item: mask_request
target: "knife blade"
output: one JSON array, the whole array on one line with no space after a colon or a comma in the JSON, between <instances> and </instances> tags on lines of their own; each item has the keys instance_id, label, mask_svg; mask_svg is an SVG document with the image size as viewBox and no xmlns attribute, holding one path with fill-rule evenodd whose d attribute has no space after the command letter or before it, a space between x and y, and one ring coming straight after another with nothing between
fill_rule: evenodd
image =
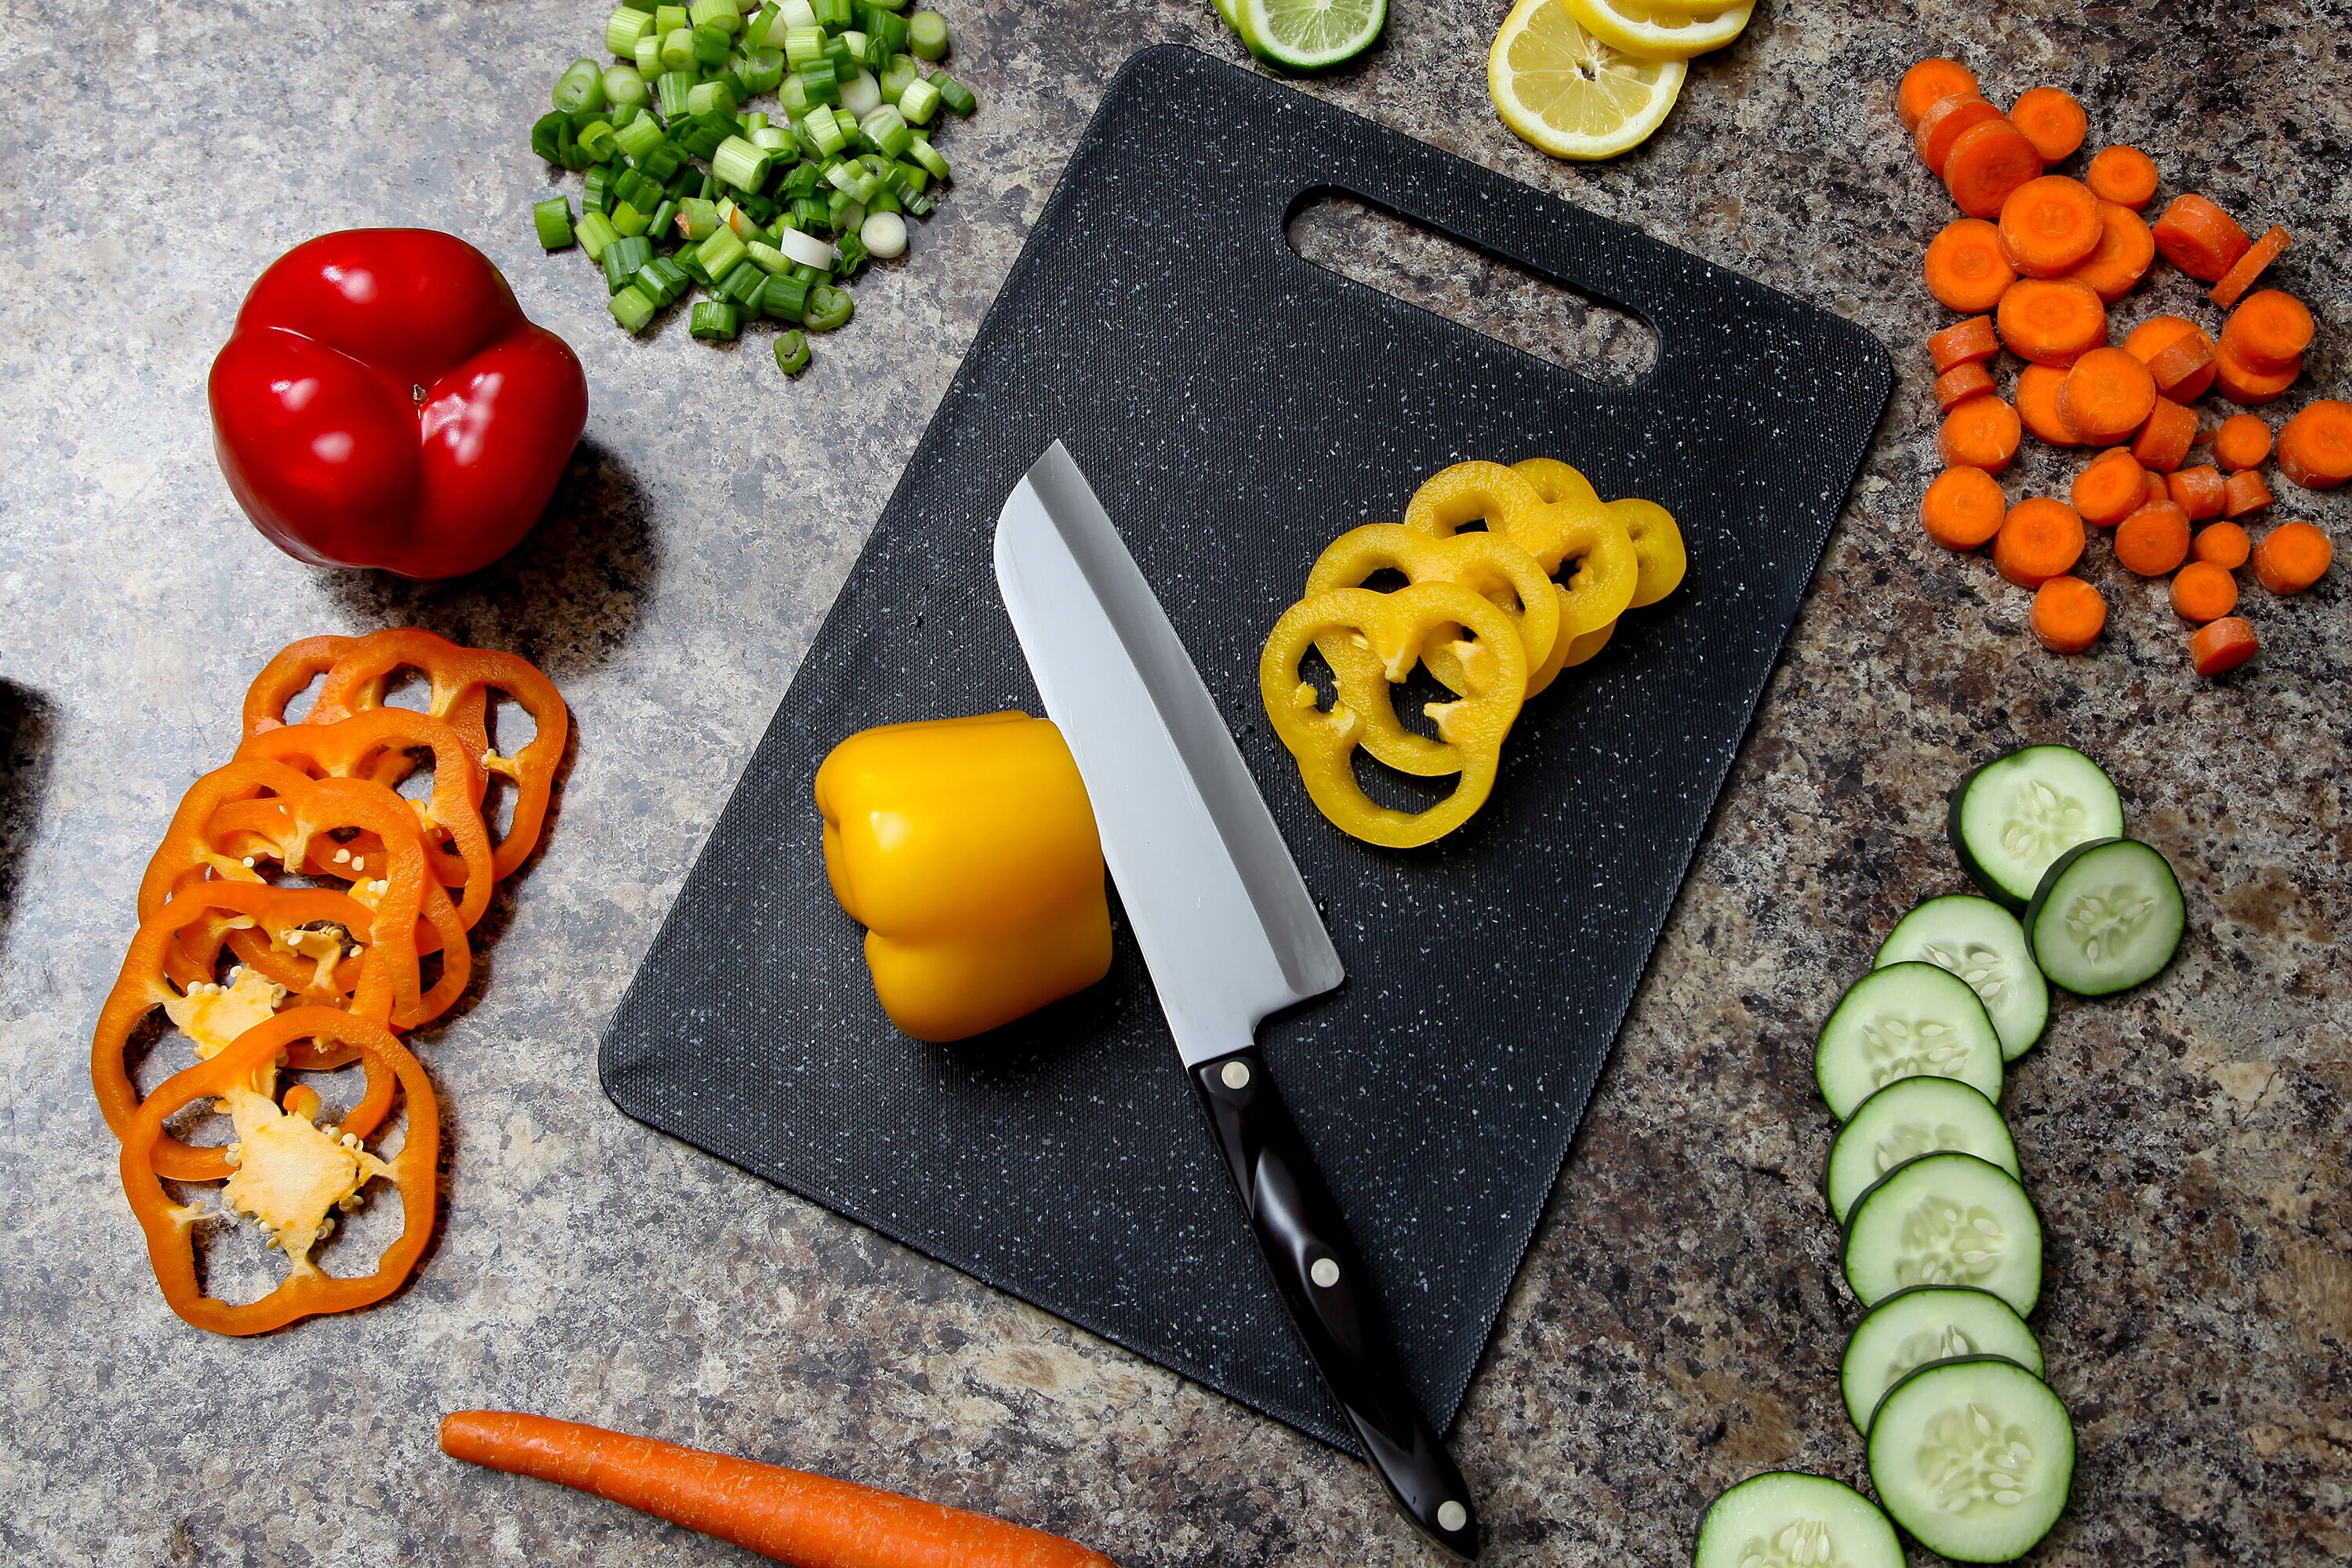
<instances>
[{"instance_id":1,"label":"knife blade","mask_svg":"<svg viewBox=\"0 0 2352 1568\"><path fill-rule=\"evenodd\" d=\"M1092 803L1106 859L1187 1071L1216 1137L1267 1265L1317 1366L1352 1426L1366 1458L1405 1514L1441 1545L1467 1559L1477 1552L1477 1521L1459 1471L1407 1388L1342 1218L1254 1044L1255 1028L1268 1015L1338 986L1345 973L1297 868L1216 707L1163 609L1075 461L1056 440L1015 487L1001 510L992 547L999 589L1047 711L1067 742Z\"/></svg>"}]
</instances>

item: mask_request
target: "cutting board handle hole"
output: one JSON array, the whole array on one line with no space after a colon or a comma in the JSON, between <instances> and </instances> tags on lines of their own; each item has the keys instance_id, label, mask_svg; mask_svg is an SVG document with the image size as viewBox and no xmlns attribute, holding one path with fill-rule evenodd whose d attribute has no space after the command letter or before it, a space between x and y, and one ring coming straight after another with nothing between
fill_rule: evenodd
<instances>
[{"instance_id":1,"label":"cutting board handle hole","mask_svg":"<svg viewBox=\"0 0 2352 1568\"><path fill-rule=\"evenodd\" d=\"M1643 321L1523 265L1486 252L1453 236L1340 190L1325 187L1308 191L1293 205L1286 223L1286 237L1296 253L1309 263L1603 384L1630 385L1647 376L1657 362L1657 338Z\"/></svg>"}]
</instances>

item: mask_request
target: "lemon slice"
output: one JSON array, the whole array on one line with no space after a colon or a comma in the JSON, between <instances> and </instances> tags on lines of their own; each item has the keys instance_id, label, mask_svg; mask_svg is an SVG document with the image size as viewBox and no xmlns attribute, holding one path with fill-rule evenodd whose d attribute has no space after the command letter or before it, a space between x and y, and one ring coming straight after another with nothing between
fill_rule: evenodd
<instances>
[{"instance_id":1,"label":"lemon slice","mask_svg":"<svg viewBox=\"0 0 2352 1568\"><path fill-rule=\"evenodd\" d=\"M1229 0L1234 26L1247 47L1257 57L1293 71L1311 71L1333 67L1360 55L1381 36L1387 16L1387 0Z\"/></svg>"},{"instance_id":2,"label":"lemon slice","mask_svg":"<svg viewBox=\"0 0 2352 1568\"><path fill-rule=\"evenodd\" d=\"M1555 156L1590 161L1610 157L1633 147L1652 134L1673 108L1687 72L1681 59L1643 58L1620 50L1584 29L1570 13L1569 0L1517 0L1492 45L1488 70L1490 94L1505 123L1525 141Z\"/></svg>"},{"instance_id":3,"label":"lemon slice","mask_svg":"<svg viewBox=\"0 0 2352 1568\"><path fill-rule=\"evenodd\" d=\"M1696 12L1666 0L1569 0L1569 8L1585 29L1621 50L1657 59L1685 59L1724 47L1742 34L1753 12L1753 2Z\"/></svg>"}]
</instances>

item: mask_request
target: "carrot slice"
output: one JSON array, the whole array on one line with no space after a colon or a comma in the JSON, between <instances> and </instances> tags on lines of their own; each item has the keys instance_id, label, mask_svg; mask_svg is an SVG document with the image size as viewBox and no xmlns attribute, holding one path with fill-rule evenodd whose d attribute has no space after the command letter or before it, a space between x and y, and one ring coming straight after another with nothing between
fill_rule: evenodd
<instances>
[{"instance_id":1,"label":"carrot slice","mask_svg":"<svg viewBox=\"0 0 2352 1568\"><path fill-rule=\"evenodd\" d=\"M2301 374L2301 360L2282 370L2269 373L2246 364L2228 344L2214 345L2215 380L2223 396L2245 407L2263 405L2282 395Z\"/></svg>"},{"instance_id":2,"label":"carrot slice","mask_svg":"<svg viewBox=\"0 0 2352 1568\"><path fill-rule=\"evenodd\" d=\"M2252 293L2231 312L2224 326L2219 342L2229 346L2238 363L2258 372L2276 373L2300 362L2314 335L2315 324L2309 310L2293 296L2273 288Z\"/></svg>"},{"instance_id":3,"label":"carrot slice","mask_svg":"<svg viewBox=\"0 0 2352 1568\"><path fill-rule=\"evenodd\" d=\"M2094 156L2086 169L2085 181L2101 198L2136 210L2144 209L2155 194L2158 184L2158 171L2154 162L2146 153L2126 144L2107 147Z\"/></svg>"},{"instance_id":4,"label":"carrot slice","mask_svg":"<svg viewBox=\"0 0 2352 1568\"><path fill-rule=\"evenodd\" d=\"M2257 415L2241 413L2226 418L2212 437L2213 456L2221 466L2234 472L2257 468L2269 456L2273 441L2268 424Z\"/></svg>"},{"instance_id":5,"label":"carrot slice","mask_svg":"<svg viewBox=\"0 0 2352 1568\"><path fill-rule=\"evenodd\" d=\"M2143 505L2171 505L2165 474L2148 470L2146 474L2147 495Z\"/></svg>"},{"instance_id":6,"label":"carrot slice","mask_svg":"<svg viewBox=\"0 0 2352 1568\"><path fill-rule=\"evenodd\" d=\"M2090 350L2077 359L2066 373L2059 395L2060 410L2066 423L2086 445L2107 446L2126 441L2147 420L2158 399L2155 381L2147 367L2121 348L2105 347Z\"/></svg>"},{"instance_id":7,"label":"carrot slice","mask_svg":"<svg viewBox=\"0 0 2352 1568\"><path fill-rule=\"evenodd\" d=\"M2095 587L2078 577L2062 574L2042 582L2036 590L2030 616L2030 625L2035 637L2049 650L2065 655L2082 651L2096 640L2107 617L2105 601Z\"/></svg>"},{"instance_id":8,"label":"carrot slice","mask_svg":"<svg viewBox=\"0 0 2352 1568\"><path fill-rule=\"evenodd\" d=\"M1973 127L1993 121L2007 122L1997 107L1979 97L1966 93L1948 97L1929 107L1914 128L1915 147L1929 170L1943 176L1950 153L1961 135Z\"/></svg>"},{"instance_id":9,"label":"carrot slice","mask_svg":"<svg viewBox=\"0 0 2352 1568\"><path fill-rule=\"evenodd\" d=\"M2174 575L2169 587L2169 599L2177 615L2193 624L2200 625L2226 617L2236 605L2238 595L2237 583L2230 571L2208 562L2193 560L2183 564Z\"/></svg>"},{"instance_id":10,"label":"carrot slice","mask_svg":"<svg viewBox=\"0 0 2352 1568\"><path fill-rule=\"evenodd\" d=\"M2022 358L2039 365L2067 366L2087 351L2107 342L2107 321L2105 303L2092 289L2074 279L2021 279L2002 295L1996 312L1998 329L2004 344Z\"/></svg>"},{"instance_id":11,"label":"carrot slice","mask_svg":"<svg viewBox=\"0 0 2352 1568\"><path fill-rule=\"evenodd\" d=\"M1979 94L1978 79L1967 67L1948 58L1933 58L1919 61L1906 71L1898 86L1896 103L1899 120L1906 130L1914 129L1930 107L1951 96Z\"/></svg>"},{"instance_id":12,"label":"carrot slice","mask_svg":"<svg viewBox=\"0 0 2352 1568\"><path fill-rule=\"evenodd\" d=\"M2168 479L2168 493L2173 502L2181 508L2192 522L2218 517L2222 514L2226 488L2219 470L2208 465L2179 469L2169 474Z\"/></svg>"},{"instance_id":13,"label":"carrot slice","mask_svg":"<svg viewBox=\"0 0 2352 1568\"><path fill-rule=\"evenodd\" d=\"M2068 274L2094 289L2110 305L2126 295L2146 275L2156 256L2154 238L2145 221L2132 208L2103 200L2100 205L2102 229L2099 245Z\"/></svg>"},{"instance_id":14,"label":"carrot slice","mask_svg":"<svg viewBox=\"0 0 2352 1568\"><path fill-rule=\"evenodd\" d=\"M2146 493L2144 469L2130 451L2115 447L2097 456L2076 476L2070 489L2070 500L2078 514L2088 523L2102 527L2113 526L2144 503Z\"/></svg>"},{"instance_id":15,"label":"carrot slice","mask_svg":"<svg viewBox=\"0 0 2352 1568\"><path fill-rule=\"evenodd\" d=\"M2209 295L2214 303L2225 309L2233 307L2266 268L2286 247L2290 237L2285 229L2274 225L2260 237L2211 289Z\"/></svg>"},{"instance_id":16,"label":"carrot slice","mask_svg":"<svg viewBox=\"0 0 2352 1568\"><path fill-rule=\"evenodd\" d=\"M2086 537L2083 521L2071 507L2050 497L2024 499L2011 508L1993 542L1994 566L2005 579L2021 587L2034 588L2052 578L2067 574L2081 558Z\"/></svg>"},{"instance_id":17,"label":"carrot slice","mask_svg":"<svg viewBox=\"0 0 2352 1568\"><path fill-rule=\"evenodd\" d=\"M2020 373L2016 391L2016 405L2023 426L2047 445L2067 448L2084 444L2064 416L2061 396L2066 372L2055 367L2030 363Z\"/></svg>"},{"instance_id":18,"label":"carrot slice","mask_svg":"<svg viewBox=\"0 0 2352 1568\"><path fill-rule=\"evenodd\" d=\"M2335 398L2314 401L2287 421L2279 433L2275 450L2278 466L2290 480L2306 489L2334 489L2352 479L2352 405Z\"/></svg>"},{"instance_id":19,"label":"carrot slice","mask_svg":"<svg viewBox=\"0 0 2352 1568\"><path fill-rule=\"evenodd\" d=\"M2176 197L2151 228L2159 251L2184 273L2210 284L2218 281L2251 247L2252 242L2237 221L2210 199L2190 193Z\"/></svg>"},{"instance_id":20,"label":"carrot slice","mask_svg":"<svg viewBox=\"0 0 2352 1568\"><path fill-rule=\"evenodd\" d=\"M2230 474L2224 481L2223 516L2231 519L2241 518L2266 509L2273 503L2274 496L2258 470L2248 468Z\"/></svg>"},{"instance_id":21,"label":"carrot slice","mask_svg":"<svg viewBox=\"0 0 2352 1568\"><path fill-rule=\"evenodd\" d=\"M2332 542L2323 531L2307 521L2287 521L2271 530L2252 550L2252 559L2257 579L2273 594L2288 596L2305 591L2325 574L2332 562Z\"/></svg>"},{"instance_id":22,"label":"carrot slice","mask_svg":"<svg viewBox=\"0 0 2352 1568\"><path fill-rule=\"evenodd\" d=\"M1991 394L1995 388L1993 377L1981 362L1970 362L1956 367L1937 379L1934 389L1940 409L1946 412L1972 397Z\"/></svg>"},{"instance_id":23,"label":"carrot slice","mask_svg":"<svg viewBox=\"0 0 2352 1568\"><path fill-rule=\"evenodd\" d=\"M1927 340L1935 369L1939 375L1964 363L1988 361L1999 354L2000 344L1990 315L1979 314L1938 331Z\"/></svg>"},{"instance_id":24,"label":"carrot slice","mask_svg":"<svg viewBox=\"0 0 2352 1568\"><path fill-rule=\"evenodd\" d=\"M2200 676L2210 678L2222 674L2250 660L2259 650L2259 643L2250 624L2242 617L2227 616L2199 628L2188 641L2193 667Z\"/></svg>"},{"instance_id":25,"label":"carrot slice","mask_svg":"<svg viewBox=\"0 0 2352 1568\"><path fill-rule=\"evenodd\" d=\"M1929 292L1940 302L1954 310L1976 312L1991 310L2017 275L2000 247L1996 227L1983 219L1964 217L1946 226L1927 246L1922 268Z\"/></svg>"},{"instance_id":26,"label":"carrot slice","mask_svg":"<svg viewBox=\"0 0 2352 1568\"><path fill-rule=\"evenodd\" d=\"M1984 218L1996 216L2011 193L2042 174L2044 167L2032 142L2002 117L1971 123L1952 143L1939 171L1956 205L1968 216Z\"/></svg>"},{"instance_id":27,"label":"carrot slice","mask_svg":"<svg viewBox=\"0 0 2352 1568\"><path fill-rule=\"evenodd\" d=\"M2145 506L2126 518L2115 532L2114 546L2116 560L2127 569L2141 576L2160 576L2174 571L2187 557L2191 537L2188 516L2179 506L2168 501Z\"/></svg>"},{"instance_id":28,"label":"carrot slice","mask_svg":"<svg viewBox=\"0 0 2352 1568\"><path fill-rule=\"evenodd\" d=\"M2020 95L2013 104L2008 117L2032 143L2044 163L2058 163L2080 149L2087 132L2087 115L2079 101L2070 93L2053 87L2036 87Z\"/></svg>"},{"instance_id":29,"label":"carrot slice","mask_svg":"<svg viewBox=\"0 0 2352 1568\"><path fill-rule=\"evenodd\" d=\"M1932 539L1948 549L1968 552L1982 545L1996 536L2007 514L2007 505L1998 479L1974 466L1948 468L1927 487L1921 504L1922 525Z\"/></svg>"},{"instance_id":30,"label":"carrot slice","mask_svg":"<svg viewBox=\"0 0 2352 1568\"><path fill-rule=\"evenodd\" d=\"M2199 325L2178 316L2159 315L2139 324L2126 336L2125 350L2148 364L2161 392L2179 402L2192 402L2210 387L2214 377L2212 359L2213 344Z\"/></svg>"},{"instance_id":31,"label":"carrot slice","mask_svg":"<svg viewBox=\"0 0 2352 1568\"><path fill-rule=\"evenodd\" d=\"M2244 528L2231 521L2211 524L2196 533L2191 549L2192 557L2233 571L2245 563L2251 552L2251 541Z\"/></svg>"},{"instance_id":32,"label":"carrot slice","mask_svg":"<svg viewBox=\"0 0 2352 1568\"><path fill-rule=\"evenodd\" d=\"M2170 474L2185 462L2194 440L2198 424L2195 413L2185 405L2160 396L2132 444L2132 454L2150 474Z\"/></svg>"},{"instance_id":33,"label":"carrot slice","mask_svg":"<svg viewBox=\"0 0 2352 1568\"><path fill-rule=\"evenodd\" d=\"M1994 476L2003 472L2013 460L2022 430L2016 410L1995 395L1969 399L1947 413L1939 431L1938 445L1946 465L1974 467Z\"/></svg>"},{"instance_id":34,"label":"carrot slice","mask_svg":"<svg viewBox=\"0 0 2352 1568\"><path fill-rule=\"evenodd\" d=\"M1999 230L2007 254L2022 275L2042 278L2063 276L2089 257L2098 247L2103 232L2099 199L2086 185L2068 176L2045 174L2027 182L2010 194L2000 209Z\"/></svg>"}]
</instances>

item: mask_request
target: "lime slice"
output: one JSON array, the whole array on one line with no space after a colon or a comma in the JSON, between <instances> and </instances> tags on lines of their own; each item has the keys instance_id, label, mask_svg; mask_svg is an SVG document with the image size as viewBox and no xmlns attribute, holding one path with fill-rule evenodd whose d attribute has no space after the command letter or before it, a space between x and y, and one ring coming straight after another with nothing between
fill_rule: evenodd
<instances>
[{"instance_id":1,"label":"lime slice","mask_svg":"<svg viewBox=\"0 0 2352 1568\"><path fill-rule=\"evenodd\" d=\"M1387 0L1230 0L1237 31L1253 53L1286 69L1305 71L1329 68L1357 57L1380 37L1387 17Z\"/></svg>"},{"instance_id":2,"label":"lime slice","mask_svg":"<svg viewBox=\"0 0 2352 1568\"><path fill-rule=\"evenodd\" d=\"M1214 8L1225 24L1238 32L1240 25L1236 9L1236 0L1213 0Z\"/></svg>"},{"instance_id":3,"label":"lime slice","mask_svg":"<svg viewBox=\"0 0 2352 1568\"><path fill-rule=\"evenodd\" d=\"M1679 94L1688 68L1682 61L1643 58L1618 49L1580 26L1564 0L1517 0L1494 41L1488 67L1489 93L1507 126L1534 146L1556 156L1591 161L1613 156L1643 142L1662 123Z\"/></svg>"},{"instance_id":4,"label":"lime slice","mask_svg":"<svg viewBox=\"0 0 2352 1568\"><path fill-rule=\"evenodd\" d=\"M1753 12L1753 1L1699 12L1654 0L1569 0L1570 10L1587 31L1622 50L1653 58L1685 59L1727 46L1742 34Z\"/></svg>"}]
</instances>

